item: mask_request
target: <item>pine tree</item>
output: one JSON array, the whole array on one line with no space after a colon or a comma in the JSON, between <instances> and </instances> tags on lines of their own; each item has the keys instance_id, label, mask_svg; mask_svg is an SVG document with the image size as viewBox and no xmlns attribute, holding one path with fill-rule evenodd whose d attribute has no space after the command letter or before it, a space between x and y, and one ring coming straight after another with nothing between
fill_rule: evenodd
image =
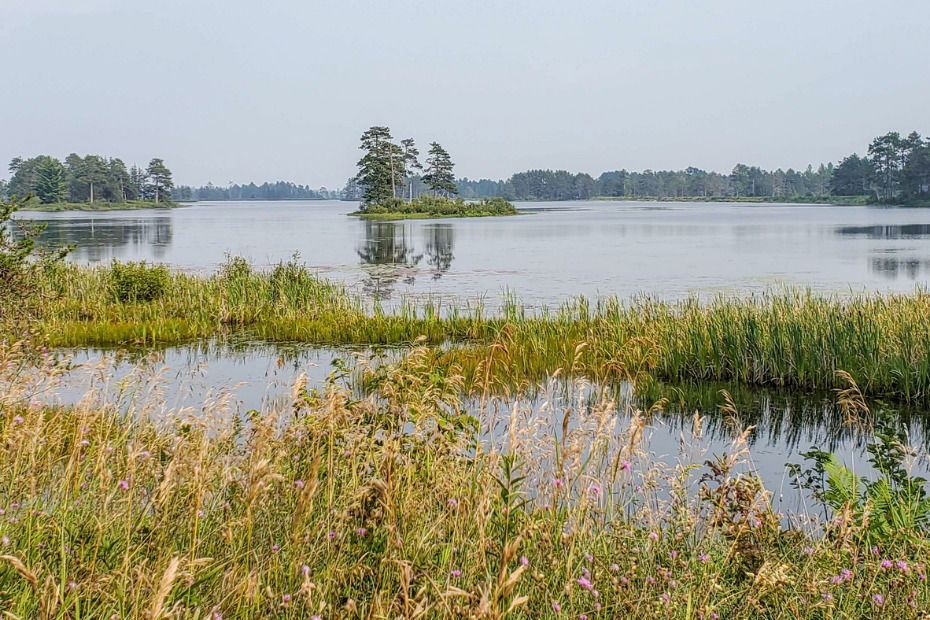
<instances>
[{"instance_id":1,"label":"pine tree","mask_svg":"<svg viewBox=\"0 0 930 620\"><path fill-rule=\"evenodd\" d=\"M145 174L153 194L155 203L158 204L161 198L165 198L170 199L170 189L173 187L173 183L170 170L165 165L162 159L155 159L151 160Z\"/></svg>"},{"instance_id":2,"label":"pine tree","mask_svg":"<svg viewBox=\"0 0 930 620\"><path fill-rule=\"evenodd\" d=\"M41 156L37 158L36 175L33 190L43 204L51 204L63 201L65 193L64 178L64 168L58 159L47 156Z\"/></svg>"},{"instance_id":3,"label":"pine tree","mask_svg":"<svg viewBox=\"0 0 930 620\"><path fill-rule=\"evenodd\" d=\"M447 151L434 141L430 146L429 156L427 160L426 172L422 180L435 194L449 196L454 195L458 193L453 172L454 165Z\"/></svg>"},{"instance_id":4,"label":"pine tree","mask_svg":"<svg viewBox=\"0 0 930 620\"><path fill-rule=\"evenodd\" d=\"M370 205L379 203L395 196L396 179L398 178L398 168L402 168L398 147L391 142L392 138L388 127L380 126L374 126L362 134L360 149L366 153L358 162L359 173L356 177L356 181L362 192L363 209Z\"/></svg>"},{"instance_id":5,"label":"pine tree","mask_svg":"<svg viewBox=\"0 0 930 620\"><path fill-rule=\"evenodd\" d=\"M408 178L407 185L409 192L409 200L413 201L413 179L411 178L416 170L423 170L422 164L418 161L419 151L416 149L414 140L411 138L401 140L403 151L403 159Z\"/></svg>"}]
</instances>

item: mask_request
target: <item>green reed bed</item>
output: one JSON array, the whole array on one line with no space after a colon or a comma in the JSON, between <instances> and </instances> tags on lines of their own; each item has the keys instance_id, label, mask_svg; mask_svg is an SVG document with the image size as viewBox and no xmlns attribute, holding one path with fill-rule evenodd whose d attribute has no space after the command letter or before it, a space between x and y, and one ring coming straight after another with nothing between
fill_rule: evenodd
<instances>
[{"instance_id":1,"label":"green reed bed","mask_svg":"<svg viewBox=\"0 0 930 620\"><path fill-rule=\"evenodd\" d=\"M120 264L95 268L57 266L44 272L41 313L37 323L56 346L119 346L137 344L170 344L237 331L268 341L294 341L329 345L426 343L459 345L434 351L435 364L457 364L469 379L491 376L516 382L534 382L558 370L582 374L599 380L656 378L679 381L715 380L815 390L839 387L838 371L848 372L867 394L917 401L930 394L930 295L920 289L908 295L868 295L840 298L790 291L740 298L720 296L711 301L662 302L643 298L624 303L609 298L593 304L581 298L552 311L525 313L517 303L507 304L496 316L485 316L480 309L439 308L429 302L388 312L369 308L338 285L316 277L296 262L283 263L268 272L258 272L240 259L232 259L216 274L204 277L167 271L152 276L153 267Z\"/></svg>"},{"instance_id":2,"label":"green reed bed","mask_svg":"<svg viewBox=\"0 0 930 620\"><path fill-rule=\"evenodd\" d=\"M289 407L235 416L223 400L204 405L203 411L165 412L154 391L122 382L119 401L95 392L74 407L51 406L50 387L67 369L23 342L0 347L0 606L9 618L227 619L284 618L757 618L921 618L930 605L925 562L928 537L925 524L906 523L877 538L864 526L869 518L840 511L828 523L806 514L826 531L785 527L748 463L743 440L737 436L729 457L717 459L700 451L701 420L697 419L676 462L660 463L643 445L650 431L647 415L600 400L589 408L555 400L546 404L546 414L518 402L461 416L461 376L435 372L426 350L414 350L404 365L384 368L376 396L358 401L336 383L317 393L298 381ZM698 465L704 458L717 462L712 469Z\"/></svg>"}]
</instances>

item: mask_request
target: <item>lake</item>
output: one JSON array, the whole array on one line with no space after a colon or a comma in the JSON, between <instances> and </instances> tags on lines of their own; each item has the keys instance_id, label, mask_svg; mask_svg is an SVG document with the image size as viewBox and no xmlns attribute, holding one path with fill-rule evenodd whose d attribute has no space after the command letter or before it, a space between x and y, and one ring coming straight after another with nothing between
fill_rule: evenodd
<instances>
[{"instance_id":1,"label":"lake","mask_svg":"<svg viewBox=\"0 0 930 620\"><path fill-rule=\"evenodd\" d=\"M163 262L188 271L211 272L230 254L248 257L260 267L300 254L300 258L322 276L342 281L359 294L394 304L405 297L431 296L466 302L481 298L492 309L508 291L531 307L552 306L575 295L631 297L640 293L663 299L757 292L781 286L808 287L822 292L909 291L930 281L930 210L799 205L612 202L520 203L524 215L516 217L381 222L345 217L357 204L333 201L204 203L173 210L19 214L48 222L45 240L77 244L71 259L83 263L136 260ZM205 344L170 348L147 367L160 369L167 407L195 406L211 395L233 393L233 406L240 412L286 399L295 376L305 371L318 386L332 370L331 360L368 353L256 343L238 346ZM744 411L744 425L757 425L751 436L753 461L770 489L786 496L784 507L797 507L804 499L791 490L784 463L802 461L800 453L814 445L832 449L861 472L866 470L864 445L868 438L844 426L829 395L804 395L750 391ZM655 427L650 446L658 457L674 460L695 409L672 406ZM695 448L708 456L727 451L730 432L712 405L707 409L709 431ZM915 445L925 445L924 411L907 416ZM76 399L88 385L76 377L63 386L65 398ZM101 358L104 352L81 350L72 352L79 363ZM138 368L134 360L122 361L114 370L123 375ZM916 471L927 472L926 460L913 463Z\"/></svg>"},{"instance_id":2,"label":"lake","mask_svg":"<svg viewBox=\"0 0 930 620\"><path fill-rule=\"evenodd\" d=\"M930 281L930 209L722 203L570 202L517 204L526 215L516 217L398 221L367 221L346 217L358 204L334 201L287 202L205 202L174 210L158 210L19 214L48 222L46 239L78 245L72 259L87 263L134 260L165 262L187 270L210 271L223 261L226 253L245 256L261 267L288 258L295 253L321 275L347 283L356 292L391 303L405 296L435 296L469 302L481 297L493 308L508 290L529 306L553 305L569 297L615 295L625 299L641 293L665 299L767 290L777 286L806 287L826 292L909 291Z\"/></svg>"}]
</instances>

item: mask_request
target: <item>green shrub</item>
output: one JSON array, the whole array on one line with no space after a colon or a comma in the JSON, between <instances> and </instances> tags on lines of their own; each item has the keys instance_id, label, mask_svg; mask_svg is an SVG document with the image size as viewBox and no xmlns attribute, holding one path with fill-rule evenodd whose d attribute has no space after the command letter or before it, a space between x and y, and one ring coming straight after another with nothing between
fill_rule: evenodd
<instances>
[{"instance_id":1,"label":"green shrub","mask_svg":"<svg viewBox=\"0 0 930 620\"><path fill-rule=\"evenodd\" d=\"M110 273L110 288L115 299L121 302L146 302L160 298L167 288L170 274L166 266L162 265L148 265L146 261L121 263L114 259Z\"/></svg>"}]
</instances>

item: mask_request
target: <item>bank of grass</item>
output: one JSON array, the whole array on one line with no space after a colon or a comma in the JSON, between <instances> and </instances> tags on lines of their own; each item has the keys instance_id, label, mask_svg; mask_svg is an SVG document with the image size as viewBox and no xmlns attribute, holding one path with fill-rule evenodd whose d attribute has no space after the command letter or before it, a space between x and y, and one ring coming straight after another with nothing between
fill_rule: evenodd
<instances>
[{"instance_id":1,"label":"bank of grass","mask_svg":"<svg viewBox=\"0 0 930 620\"><path fill-rule=\"evenodd\" d=\"M101 211L124 210L157 209L166 209L179 208L185 205L169 201L161 201L157 204L153 201L137 201L114 202L97 201L93 203L70 203L66 202L45 204L33 198L22 205L19 210L28 211L55 212L68 211Z\"/></svg>"},{"instance_id":2,"label":"bank of grass","mask_svg":"<svg viewBox=\"0 0 930 620\"><path fill-rule=\"evenodd\" d=\"M466 201L461 197L454 199L440 197L424 196L408 202L402 199L389 199L376 204L363 205L359 211L349 215L366 219L389 220L440 218L459 217L491 217L517 215L518 211L512 204L502 198L487 198L474 201Z\"/></svg>"},{"instance_id":3,"label":"bank of grass","mask_svg":"<svg viewBox=\"0 0 930 620\"><path fill-rule=\"evenodd\" d=\"M243 259L233 259L214 275L203 277L165 270L146 298L115 282L120 268L59 265L42 272L39 293L43 299L35 325L47 334L52 346L111 346L173 344L235 332L266 341L289 341L330 345L384 345L422 342L445 346L432 349L433 363L441 367L457 366L472 386L486 375L511 382L532 384L556 370L602 381L654 378L675 381L720 381L808 390L832 389L843 385L836 372L847 371L867 394L909 401L925 400L930 391L930 294L920 289L910 294L865 295L839 298L792 290L742 298L720 296L708 302L604 299L595 303L579 298L553 311L526 313L514 302L490 317L479 308L442 307L426 302L389 312L369 308L338 285L319 278L293 260L266 271L253 270Z\"/></svg>"},{"instance_id":4,"label":"bank of grass","mask_svg":"<svg viewBox=\"0 0 930 620\"><path fill-rule=\"evenodd\" d=\"M919 618L930 605L925 566L928 538L924 526L897 528L877 539L864 535L861 517L822 521L815 507L792 527L771 510L770 496L753 471L741 436L720 459L700 451L701 419L684 435L677 462L664 464L646 450L650 414L599 400L587 407L555 400L536 405L501 400L465 416L460 399L462 377L433 367L424 350L414 350L403 365L382 369L377 393L361 400L335 382L316 392L299 380L288 404L239 417L224 397L205 403L201 411L166 411L150 378L139 373L121 382L117 398L105 387L111 379L104 365L98 371L100 388L75 406L55 406L54 384L68 369L33 344L0 344L0 595L6 616L20 618L218 619L291 618L704 618Z\"/></svg>"}]
</instances>

